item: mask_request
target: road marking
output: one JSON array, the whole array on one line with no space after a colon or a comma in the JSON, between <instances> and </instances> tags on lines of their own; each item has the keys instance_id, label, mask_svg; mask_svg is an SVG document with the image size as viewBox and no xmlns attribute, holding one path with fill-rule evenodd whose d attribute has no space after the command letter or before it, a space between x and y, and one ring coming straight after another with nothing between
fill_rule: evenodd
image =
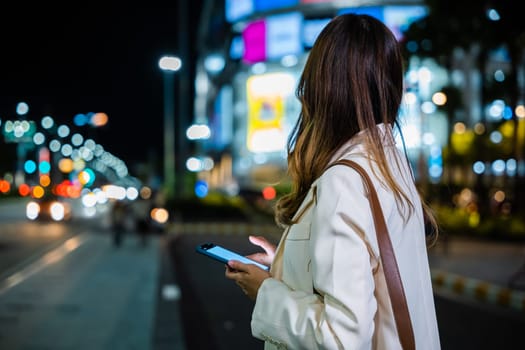
<instances>
[{"instance_id":1,"label":"road marking","mask_svg":"<svg viewBox=\"0 0 525 350\"><path fill-rule=\"evenodd\" d=\"M46 267L61 260L63 258L83 244L87 238L85 235L77 235L77 236L70 238L61 244L61 245L47 253L36 261L14 273L2 281L0 281L0 295L15 286L19 284L34 274Z\"/></svg>"}]
</instances>

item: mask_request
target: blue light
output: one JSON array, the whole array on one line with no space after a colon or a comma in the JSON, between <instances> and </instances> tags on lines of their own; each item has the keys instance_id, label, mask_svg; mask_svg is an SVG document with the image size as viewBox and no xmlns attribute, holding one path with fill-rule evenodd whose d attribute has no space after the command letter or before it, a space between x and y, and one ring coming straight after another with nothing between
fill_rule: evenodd
<instances>
[{"instance_id":1,"label":"blue light","mask_svg":"<svg viewBox=\"0 0 525 350\"><path fill-rule=\"evenodd\" d=\"M39 163L39 172L43 174L46 174L50 172L51 167L50 163L46 161L43 161Z\"/></svg>"},{"instance_id":2,"label":"blue light","mask_svg":"<svg viewBox=\"0 0 525 350\"><path fill-rule=\"evenodd\" d=\"M443 174L443 160L441 151L441 147L433 146L430 151L430 155L428 159L428 172L432 182L436 183Z\"/></svg>"},{"instance_id":3,"label":"blue light","mask_svg":"<svg viewBox=\"0 0 525 350\"><path fill-rule=\"evenodd\" d=\"M432 179L437 179L441 177L443 173L443 169L441 166L437 165L431 165L433 166L429 167L429 175L430 175Z\"/></svg>"},{"instance_id":4,"label":"blue light","mask_svg":"<svg viewBox=\"0 0 525 350\"><path fill-rule=\"evenodd\" d=\"M507 105L504 109L503 114L503 119L508 120L512 119L513 114L512 109L508 106Z\"/></svg>"},{"instance_id":5,"label":"blue light","mask_svg":"<svg viewBox=\"0 0 525 350\"><path fill-rule=\"evenodd\" d=\"M206 196L208 193L208 184L204 181L200 180L196 182L194 190L197 197L202 198L206 197Z\"/></svg>"},{"instance_id":6,"label":"blue light","mask_svg":"<svg viewBox=\"0 0 525 350\"><path fill-rule=\"evenodd\" d=\"M84 114L79 113L74 116L74 124L77 126L83 126L87 124L88 123L88 119L86 115Z\"/></svg>"},{"instance_id":7,"label":"blue light","mask_svg":"<svg viewBox=\"0 0 525 350\"><path fill-rule=\"evenodd\" d=\"M290 7L296 6L299 2L298 0L257 0L253 1L256 13L257 12L264 12L281 8Z\"/></svg>"},{"instance_id":8,"label":"blue light","mask_svg":"<svg viewBox=\"0 0 525 350\"><path fill-rule=\"evenodd\" d=\"M31 160L27 160L24 165L24 169L26 173L31 174L35 172L36 170L36 164L35 162Z\"/></svg>"},{"instance_id":9,"label":"blue light","mask_svg":"<svg viewBox=\"0 0 525 350\"><path fill-rule=\"evenodd\" d=\"M85 168L84 171L87 177L86 180L88 181L83 185L86 187L87 187L91 186L94 182L96 178L96 175L94 171L90 168Z\"/></svg>"},{"instance_id":10,"label":"blue light","mask_svg":"<svg viewBox=\"0 0 525 350\"><path fill-rule=\"evenodd\" d=\"M483 174L484 173L486 169L485 168L485 164L481 161L477 161L473 164L473 168L472 168L474 172L475 173L479 175Z\"/></svg>"},{"instance_id":11,"label":"blue light","mask_svg":"<svg viewBox=\"0 0 525 350\"><path fill-rule=\"evenodd\" d=\"M504 172L506 164L502 159L498 159L494 161L493 160L492 167L491 165L492 170L495 175L502 175L503 171Z\"/></svg>"}]
</instances>

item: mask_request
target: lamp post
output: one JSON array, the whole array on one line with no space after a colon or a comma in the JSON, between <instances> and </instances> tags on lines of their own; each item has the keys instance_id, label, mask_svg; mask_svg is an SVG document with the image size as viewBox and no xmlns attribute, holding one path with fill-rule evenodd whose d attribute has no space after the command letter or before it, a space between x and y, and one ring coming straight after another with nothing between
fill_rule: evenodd
<instances>
[{"instance_id":1,"label":"lamp post","mask_svg":"<svg viewBox=\"0 0 525 350\"><path fill-rule=\"evenodd\" d=\"M175 192L176 173L175 164L175 130L174 95L174 74L181 68L182 64L181 59L175 56L163 56L159 61L159 66L163 72L164 80L164 163L164 191L167 199L173 199Z\"/></svg>"}]
</instances>

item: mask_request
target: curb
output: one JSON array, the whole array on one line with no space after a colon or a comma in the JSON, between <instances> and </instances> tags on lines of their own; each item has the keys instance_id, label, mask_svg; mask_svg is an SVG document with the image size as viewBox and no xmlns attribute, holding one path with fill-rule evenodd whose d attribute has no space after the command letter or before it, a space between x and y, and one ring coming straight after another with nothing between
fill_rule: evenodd
<instances>
[{"instance_id":1,"label":"curb","mask_svg":"<svg viewBox=\"0 0 525 350\"><path fill-rule=\"evenodd\" d=\"M448 272L436 269L431 269L431 274L433 285L439 288L444 288L456 294L473 298L479 301L495 304L500 306L512 308L521 311L525 311L525 292L512 289L487 282L479 279L471 278Z\"/></svg>"}]
</instances>

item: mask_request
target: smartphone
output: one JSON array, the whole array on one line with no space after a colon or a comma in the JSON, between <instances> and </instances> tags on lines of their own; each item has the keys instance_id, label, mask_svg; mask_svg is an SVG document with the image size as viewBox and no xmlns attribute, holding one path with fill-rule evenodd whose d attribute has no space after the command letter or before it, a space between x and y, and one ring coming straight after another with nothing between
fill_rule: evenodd
<instances>
[{"instance_id":1,"label":"smartphone","mask_svg":"<svg viewBox=\"0 0 525 350\"><path fill-rule=\"evenodd\" d=\"M237 253L218 245L211 243L204 243L197 246L196 249L197 252L203 254L216 260L221 262L226 263L230 260L236 260L246 264L254 264L263 269L267 271L269 270L269 267L259 263L255 261Z\"/></svg>"}]
</instances>

